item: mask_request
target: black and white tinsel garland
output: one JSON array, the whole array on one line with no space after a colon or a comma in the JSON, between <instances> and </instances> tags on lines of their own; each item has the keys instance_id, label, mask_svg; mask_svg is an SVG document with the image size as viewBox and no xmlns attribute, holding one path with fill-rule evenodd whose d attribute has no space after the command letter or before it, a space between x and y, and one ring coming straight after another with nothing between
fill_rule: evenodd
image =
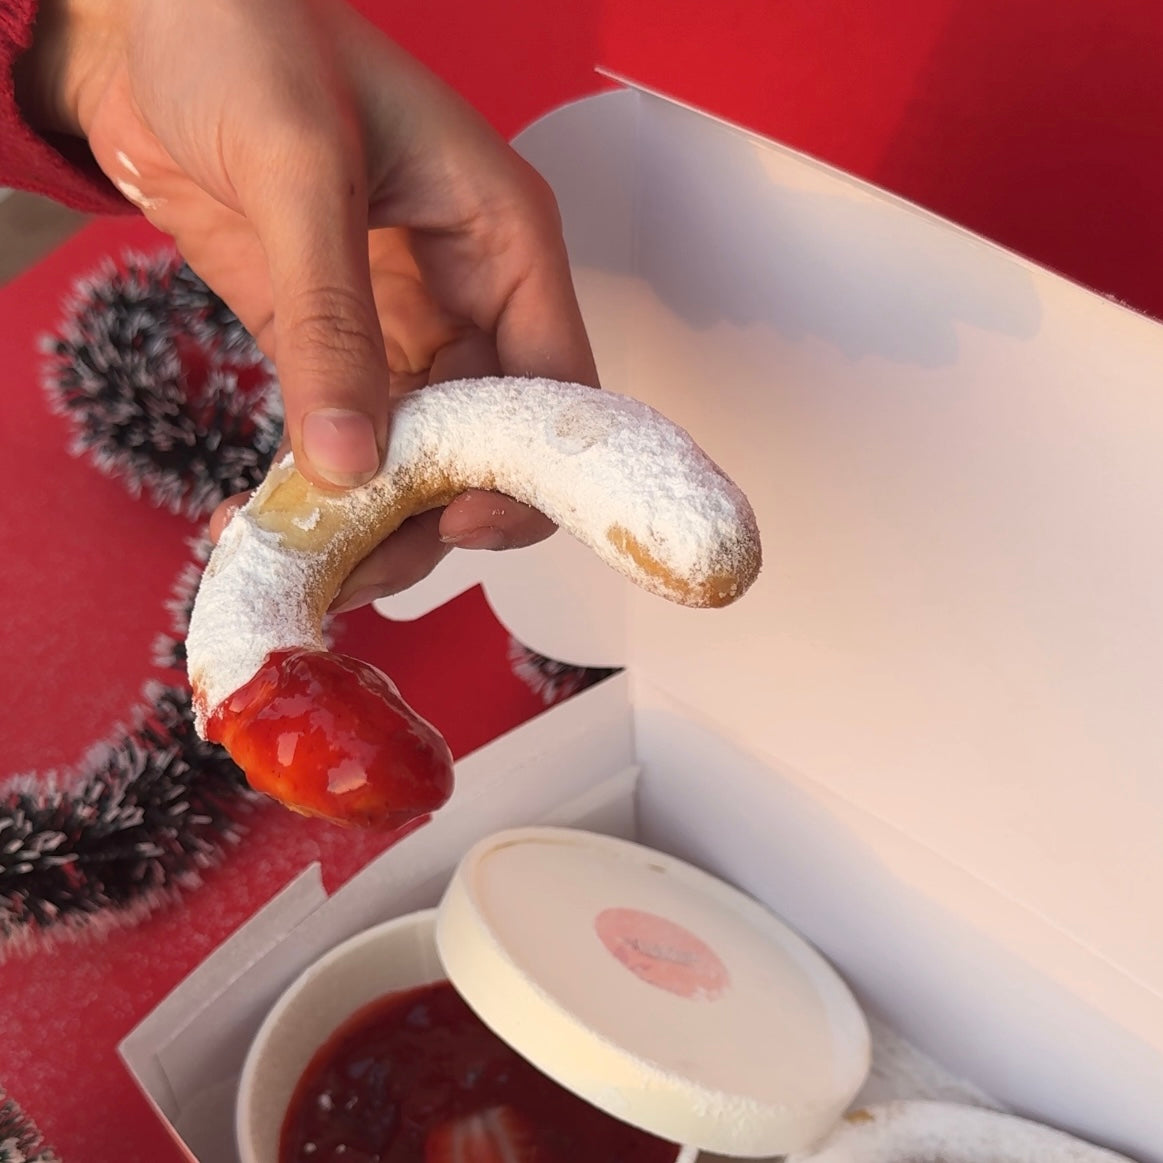
<instances>
[{"instance_id":1,"label":"black and white tinsel garland","mask_svg":"<svg viewBox=\"0 0 1163 1163\"><path fill-rule=\"evenodd\" d=\"M58 1157L44 1142L40 1131L15 1102L0 1087L0 1163L58 1163Z\"/></svg>"},{"instance_id":2,"label":"black and white tinsel garland","mask_svg":"<svg viewBox=\"0 0 1163 1163\"><path fill-rule=\"evenodd\" d=\"M16 776L0 786L0 955L56 938L93 933L135 921L181 890L198 884L201 871L215 864L242 836L241 818L256 797L226 752L196 735L189 687L155 680L147 683L128 723L115 728L106 740L92 747L75 772ZM164 669L184 669L184 642L197 581L210 549L205 538L193 542L194 560L180 573L168 604L172 632L158 636L153 662Z\"/></svg>"},{"instance_id":3,"label":"black and white tinsel garland","mask_svg":"<svg viewBox=\"0 0 1163 1163\"><path fill-rule=\"evenodd\" d=\"M119 264L107 259L98 271L78 282L57 333L41 341L46 357L44 384L52 409L68 418L73 429L72 451L88 458L103 473L121 479L134 497L143 493L158 506L195 518L205 516L225 497L255 487L282 435L281 399L273 372L229 308L170 252L151 257L128 255Z\"/></svg>"},{"instance_id":4,"label":"black and white tinsel garland","mask_svg":"<svg viewBox=\"0 0 1163 1163\"><path fill-rule=\"evenodd\" d=\"M282 434L278 390L273 375L228 309L171 252L152 257L128 256L78 283L57 333L45 340L45 386L51 403L73 423L73 450L157 504L201 518L228 496L259 483ZM202 741L194 731L190 692L183 682L149 681L125 723L93 747L75 771L17 775L0 784L0 956L37 945L40 941L130 923L200 877L242 834L240 819L253 798L240 772L222 749ZM184 670L184 641L192 597L209 549L201 539L170 597L171 632L155 642L154 663L167 670Z\"/></svg>"},{"instance_id":5,"label":"black and white tinsel garland","mask_svg":"<svg viewBox=\"0 0 1163 1163\"><path fill-rule=\"evenodd\" d=\"M592 686L615 673L615 668L587 668L557 661L533 650L511 636L509 643L508 656L512 670L533 692L539 695L547 707Z\"/></svg>"},{"instance_id":6,"label":"black and white tinsel garland","mask_svg":"<svg viewBox=\"0 0 1163 1163\"><path fill-rule=\"evenodd\" d=\"M74 452L123 482L131 494L192 517L204 517L229 495L255 487L264 474L281 438L281 404L273 372L229 308L171 253L148 257L129 255L78 282L57 333L45 339L45 387L52 406L72 422ZM240 820L254 796L224 751L197 738L188 687L171 681L150 681L127 723L94 748L74 772L18 775L0 784L0 957L52 937L89 933L134 921L200 877L243 834ZM210 545L202 538L193 543L194 559L177 578L168 601L172 630L155 641L153 663L165 671L184 671L188 616ZM513 639L509 657L515 673L550 705L612 673L568 666L531 651Z\"/></svg>"}]
</instances>

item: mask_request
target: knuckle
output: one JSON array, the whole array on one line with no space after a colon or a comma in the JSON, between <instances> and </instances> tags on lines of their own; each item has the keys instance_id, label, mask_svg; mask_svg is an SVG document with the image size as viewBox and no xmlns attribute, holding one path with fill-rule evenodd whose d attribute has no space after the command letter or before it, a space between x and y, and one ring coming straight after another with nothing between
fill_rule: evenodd
<instances>
[{"instance_id":1,"label":"knuckle","mask_svg":"<svg viewBox=\"0 0 1163 1163\"><path fill-rule=\"evenodd\" d=\"M560 235L562 228L562 221L556 195L546 179L533 168L529 166L525 194L530 219L540 230L553 235Z\"/></svg>"},{"instance_id":2,"label":"knuckle","mask_svg":"<svg viewBox=\"0 0 1163 1163\"><path fill-rule=\"evenodd\" d=\"M341 287L320 287L297 297L289 313L288 326L291 343L300 355L309 357L314 354L355 363L365 363L369 358L382 359L384 350L383 340L367 306L356 292Z\"/></svg>"},{"instance_id":3,"label":"knuckle","mask_svg":"<svg viewBox=\"0 0 1163 1163\"><path fill-rule=\"evenodd\" d=\"M564 254L563 224L556 198L547 181L527 164L519 181L510 184L503 197L480 216L478 227L482 241L492 256L503 256L526 272Z\"/></svg>"}]
</instances>

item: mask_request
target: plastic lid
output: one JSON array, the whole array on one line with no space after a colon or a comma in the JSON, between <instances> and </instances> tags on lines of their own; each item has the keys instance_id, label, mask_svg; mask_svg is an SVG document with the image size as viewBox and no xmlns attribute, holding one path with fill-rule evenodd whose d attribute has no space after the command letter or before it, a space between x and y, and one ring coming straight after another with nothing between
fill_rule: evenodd
<instances>
[{"instance_id":1,"label":"plastic lid","mask_svg":"<svg viewBox=\"0 0 1163 1163\"><path fill-rule=\"evenodd\" d=\"M465 855L439 908L436 935L440 957L451 983L488 1026L541 1071L608 1114L674 1142L735 1156L779 1155L805 1147L834 1127L869 1072L868 1025L845 984L819 954L752 898L692 866L637 844L571 829L523 828L491 835Z\"/></svg>"}]
</instances>

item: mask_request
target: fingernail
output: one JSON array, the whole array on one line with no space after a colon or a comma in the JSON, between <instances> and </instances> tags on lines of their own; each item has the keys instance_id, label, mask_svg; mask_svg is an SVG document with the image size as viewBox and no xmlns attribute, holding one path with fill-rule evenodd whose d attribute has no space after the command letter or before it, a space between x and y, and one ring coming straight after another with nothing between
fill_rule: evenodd
<instances>
[{"instance_id":1,"label":"fingernail","mask_svg":"<svg viewBox=\"0 0 1163 1163\"><path fill-rule=\"evenodd\" d=\"M303 448L309 462L320 475L336 486L349 487L365 483L373 477L380 467L380 456L371 417L361 413L338 409L324 409L310 413L304 418L302 434Z\"/></svg>"},{"instance_id":2,"label":"fingernail","mask_svg":"<svg viewBox=\"0 0 1163 1163\"><path fill-rule=\"evenodd\" d=\"M392 592L389 588L372 586L361 588L344 600L343 603L332 607L329 613L336 614L346 612L368 605L377 600L388 595Z\"/></svg>"},{"instance_id":3,"label":"fingernail","mask_svg":"<svg viewBox=\"0 0 1163 1163\"><path fill-rule=\"evenodd\" d=\"M498 550L506 548L508 544L506 536L500 529L488 526L440 538L444 543L458 548L484 550Z\"/></svg>"}]
</instances>

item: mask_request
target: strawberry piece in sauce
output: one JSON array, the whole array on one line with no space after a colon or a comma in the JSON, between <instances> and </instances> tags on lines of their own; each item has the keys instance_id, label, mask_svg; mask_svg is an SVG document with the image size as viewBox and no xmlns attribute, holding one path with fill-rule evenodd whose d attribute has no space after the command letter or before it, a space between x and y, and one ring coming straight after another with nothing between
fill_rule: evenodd
<instances>
[{"instance_id":1,"label":"strawberry piece in sauce","mask_svg":"<svg viewBox=\"0 0 1163 1163\"><path fill-rule=\"evenodd\" d=\"M208 737L223 744L245 773L251 786L298 812L353 826L398 828L443 806L453 789L453 760L447 745L437 731L407 706L392 681L375 667L346 656L320 651L297 650L272 653L254 678L219 706L208 723Z\"/></svg>"},{"instance_id":2,"label":"strawberry piece in sauce","mask_svg":"<svg viewBox=\"0 0 1163 1163\"><path fill-rule=\"evenodd\" d=\"M434 1128L429 1134L425 1143L424 1163L537 1163L543 1156L539 1155L533 1129L512 1106L501 1106L463 1116Z\"/></svg>"}]
</instances>

